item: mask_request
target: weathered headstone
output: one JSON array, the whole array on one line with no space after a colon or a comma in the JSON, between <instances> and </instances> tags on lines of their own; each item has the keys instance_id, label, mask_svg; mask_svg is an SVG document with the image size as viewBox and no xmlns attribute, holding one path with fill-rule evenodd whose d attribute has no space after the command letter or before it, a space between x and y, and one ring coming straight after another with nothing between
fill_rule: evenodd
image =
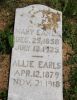
<instances>
[{"instance_id":1,"label":"weathered headstone","mask_svg":"<svg viewBox=\"0 0 77 100\"><path fill-rule=\"evenodd\" d=\"M43 5L35 4L37 5L31 5L27 7L23 8L18 8L16 11L15 25L14 32L14 46L12 50L11 70L10 73L9 89L8 94L8 100L63 100L62 81L62 13L60 12Z\"/></svg>"}]
</instances>

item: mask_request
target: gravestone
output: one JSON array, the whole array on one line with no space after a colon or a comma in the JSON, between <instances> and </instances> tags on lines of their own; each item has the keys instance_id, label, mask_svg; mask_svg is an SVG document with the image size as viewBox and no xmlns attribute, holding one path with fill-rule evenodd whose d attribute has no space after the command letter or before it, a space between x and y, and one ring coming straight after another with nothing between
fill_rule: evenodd
<instances>
[{"instance_id":1,"label":"gravestone","mask_svg":"<svg viewBox=\"0 0 77 100\"><path fill-rule=\"evenodd\" d=\"M55 10L43 5L37 4L34 5L31 5L27 7L21 8L17 8L16 11L15 23L14 32L14 46L12 50L11 71L10 69L10 73L9 88L8 95L8 100L63 100L63 92L62 87L63 89L62 80L62 13L59 11Z\"/></svg>"}]
</instances>

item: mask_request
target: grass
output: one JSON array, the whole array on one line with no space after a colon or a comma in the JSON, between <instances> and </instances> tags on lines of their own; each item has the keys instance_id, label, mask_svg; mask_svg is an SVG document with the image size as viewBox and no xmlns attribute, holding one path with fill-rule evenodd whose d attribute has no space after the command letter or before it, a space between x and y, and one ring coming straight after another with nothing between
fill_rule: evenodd
<instances>
[{"instance_id":1,"label":"grass","mask_svg":"<svg viewBox=\"0 0 77 100\"><path fill-rule=\"evenodd\" d=\"M2 54L7 53L7 54L11 53L11 50L13 46L13 33L4 31L3 33L1 30L0 35L0 53Z\"/></svg>"},{"instance_id":2,"label":"grass","mask_svg":"<svg viewBox=\"0 0 77 100\"><path fill-rule=\"evenodd\" d=\"M0 100L7 100L7 92L8 94L7 90L3 91L0 91Z\"/></svg>"},{"instance_id":3,"label":"grass","mask_svg":"<svg viewBox=\"0 0 77 100\"><path fill-rule=\"evenodd\" d=\"M72 54L67 54L70 55L69 61L68 59L65 63L65 64L69 65L67 66L71 65L71 69L69 79L70 87L69 89L65 89L64 87L64 100L77 100L77 0L19 0L21 1L15 0L0 0L0 8L7 9L10 14L9 19L9 21L7 25L4 30L1 30L0 33L0 53L2 54L6 53L11 54L11 50L13 46L13 33L14 19L15 9L18 7L23 7L31 4L36 3L44 4L55 9L59 10L63 12L63 42L67 42L70 46L72 49L74 53ZM5 100L6 100L7 95L7 91L2 91L4 92L0 92L0 99Z\"/></svg>"}]
</instances>

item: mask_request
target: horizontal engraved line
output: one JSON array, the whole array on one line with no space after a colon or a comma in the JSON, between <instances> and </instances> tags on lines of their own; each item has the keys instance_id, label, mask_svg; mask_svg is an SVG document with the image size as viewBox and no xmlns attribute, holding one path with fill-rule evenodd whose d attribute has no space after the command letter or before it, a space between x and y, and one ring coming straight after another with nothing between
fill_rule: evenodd
<instances>
[{"instance_id":1,"label":"horizontal engraved line","mask_svg":"<svg viewBox=\"0 0 77 100\"><path fill-rule=\"evenodd\" d=\"M43 56L34 55L31 57L43 58Z\"/></svg>"}]
</instances>

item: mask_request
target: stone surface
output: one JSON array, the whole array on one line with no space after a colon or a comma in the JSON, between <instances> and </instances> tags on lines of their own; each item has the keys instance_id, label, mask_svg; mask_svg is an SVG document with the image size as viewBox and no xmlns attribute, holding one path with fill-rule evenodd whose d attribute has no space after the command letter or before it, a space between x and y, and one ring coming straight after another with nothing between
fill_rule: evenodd
<instances>
[{"instance_id":1,"label":"stone surface","mask_svg":"<svg viewBox=\"0 0 77 100\"><path fill-rule=\"evenodd\" d=\"M8 96L8 100L63 100L63 89L62 91L63 86L62 79L62 13L60 12L43 5L35 4L37 5L31 5L27 7L23 8L18 8L16 11L15 23L14 32L14 46L12 50L11 68L10 72L9 91Z\"/></svg>"}]
</instances>

